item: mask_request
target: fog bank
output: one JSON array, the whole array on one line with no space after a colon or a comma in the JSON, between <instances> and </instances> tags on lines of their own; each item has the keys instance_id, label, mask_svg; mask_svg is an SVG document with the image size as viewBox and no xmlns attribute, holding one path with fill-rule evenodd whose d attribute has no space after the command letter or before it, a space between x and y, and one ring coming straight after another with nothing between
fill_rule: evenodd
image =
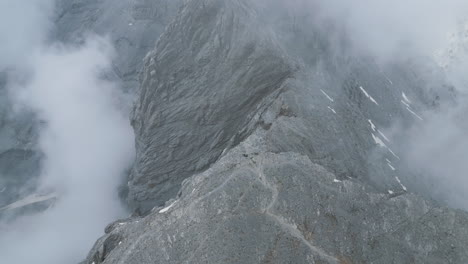
<instances>
[{"instance_id":1,"label":"fog bank","mask_svg":"<svg viewBox=\"0 0 468 264\"><path fill-rule=\"evenodd\" d=\"M106 73L110 71L113 55L113 49L106 38L91 36L80 46L54 42L47 39L52 11L53 1L0 1L0 33L8 42L0 41L0 69L7 68L15 73L20 79L9 78L8 87L11 97L18 109L34 110L41 123L38 146L44 155L38 192L54 192L57 198L53 206L41 213L24 216L0 228L0 263L27 264L31 263L46 264L77 263L83 259L106 225L117 218L123 217L125 213L117 195L117 188L134 157L133 134L126 111L128 106L122 105L123 97L118 84L105 80Z\"/></svg>"}]
</instances>

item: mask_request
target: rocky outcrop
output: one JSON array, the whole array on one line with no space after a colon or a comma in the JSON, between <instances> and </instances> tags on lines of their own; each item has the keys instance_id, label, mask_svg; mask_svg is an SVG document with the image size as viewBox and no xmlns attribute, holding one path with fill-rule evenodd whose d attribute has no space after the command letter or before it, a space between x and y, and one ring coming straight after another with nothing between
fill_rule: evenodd
<instances>
[{"instance_id":1,"label":"rocky outcrop","mask_svg":"<svg viewBox=\"0 0 468 264\"><path fill-rule=\"evenodd\" d=\"M136 135L137 158L129 182L129 203L139 214L109 225L104 236L97 242L84 263L392 263L463 263L468 261L467 213L442 207L413 193L422 193L425 185L400 161L398 137L387 136L385 129L397 120L404 126L423 120L422 110L437 106L436 100L449 100L451 96L441 77L430 83L425 82L425 69L400 60L382 67L371 59L355 55L345 43L337 47L328 30L315 25L304 15L289 12L285 5L276 13L260 10L259 2L248 0L195 0L187 2L160 38L155 49L146 57L139 96L134 108L132 120Z\"/></svg>"},{"instance_id":2,"label":"rocky outcrop","mask_svg":"<svg viewBox=\"0 0 468 264\"><path fill-rule=\"evenodd\" d=\"M349 179L342 181L323 167L314 163L306 156L289 152L279 153L265 152L263 145L264 131L258 131L203 173L194 176L185 181L177 198L167 202L166 207L155 208L147 217L140 219L136 218L118 222L107 230L108 234L99 240L86 263L323 263L460 263L468 259L465 249L468 244L467 233L465 228L468 223L468 213L440 208L412 194L396 195L382 193L355 180ZM109 244L114 245L110 250Z\"/></svg>"},{"instance_id":3,"label":"rocky outcrop","mask_svg":"<svg viewBox=\"0 0 468 264\"><path fill-rule=\"evenodd\" d=\"M134 112L132 121L136 135L137 159L131 176L129 200L136 207L146 211L156 204L160 204L176 194L182 181L195 173L206 169L220 157L224 150L237 144L257 126L253 121L258 114L264 111L279 94L287 78L291 76L294 70L279 47L270 40L268 33L262 33L261 25L249 23L255 19L256 12L236 1L210 1L201 3L191 0L158 42L155 52L150 53L146 59L141 91Z\"/></svg>"},{"instance_id":4,"label":"rocky outcrop","mask_svg":"<svg viewBox=\"0 0 468 264\"><path fill-rule=\"evenodd\" d=\"M269 129L268 145L273 152L297 152L308 156L311 160L328 168L342 178L362 178L385 191L389 189L399 193L402 188L394 176L405 177L406 171L399 175L391 168L399 165L398 145L387 137L384 131L395 119L407 124L421 121L420 110L431 106L439 95L426 92L423 76L403 63L382 67L368 58L349 55L350 51L337 51L323 30L289 15L285 12L271 17L255 8L255 3L244 1L229 3L222 1L206 2L189 1L158 42L156 49L147 56L141 87L132 120L137 139L137 158L129 183L130 188L129 200L131 205L143 213L155 205L160 205L175 195L183 179L206 169L231 147L236 145L256 128ZM443 87L442 78L439 83L433 82L434 87ZM269 20L281 21L272 25Z\"/></svg>"}]
</instances>

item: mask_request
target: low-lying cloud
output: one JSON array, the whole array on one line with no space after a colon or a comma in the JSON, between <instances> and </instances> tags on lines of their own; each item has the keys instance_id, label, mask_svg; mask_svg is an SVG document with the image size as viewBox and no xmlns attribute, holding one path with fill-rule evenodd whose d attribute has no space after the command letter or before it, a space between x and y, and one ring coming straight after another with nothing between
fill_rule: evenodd
<instances>
[{"instance_id":1,"label":"low-lying cloud","mask_svg":"<svg viewBox=\"0 0 468 264\"><path fill-rule=\"evenodd\" d=\"M459 21L466 13L468 6L468 2L460 0L432 1L422 0L396 0L392 1L384 0L303 0L315 8L318 19L333 20L345 30L357 50L380 59L389 59L393 57L412 56L416 55L421 56L427 55L446 45L448 33L457 27Z\"/></svg>"},{"instance_id":2,"label":"low-lying cloud","mask_svg":"<svg viewBox=\"0 0 468 264\"><path fill-rule=\"evenodd\" d=\"M0 263L10 263L27 264L31 263L46 264L77 263L83 259L99 235L103 233L105 225L125 214L117 194L117 188L134 157L133 132L126 113L122 109L128 109L122 103L123 96L117 83L106 80L105 76L111 69L113 50L108 39L96 36L89 36L85 42L79 46L63 43L47 42L52 1L0 1L0 21L5 22L0 28L0 33L10 41L0 44L0 69L8 68L18 73L21 77L20 81L11 80L8 85L13 99L17 105L35 112L41 123L38 145L44 156L38 190L54 191L58 198L54 205L43 212L20 217L0 230ZM9 29L5 24L7 20L18 21L19 25L8 23Z\"/></svg>"},{"instance_id":3,"label":"low-lying cloud","mask_svg":"<svg viewBox=\"0 0 468 264\"><path fill-rule=\"evenodd\" d=\"M0 3L0 35L2 39L0 42L0 72L8 67L17 67L24 64L28 60L31 53L40 47L46 41L48 32L52 26L51 24L50 17L53 12L54 1L48 0L2 0Z\"/></svg>"},{"instance_id":4,"label":"low-lying cloud","mask_svg":"<svg viewBox=\"0 0 468 264\"><path fill-rule=\"evenodd\" d=\"M400 139L401 152L405 165L418 175L422 175L420 185L424 185L426 194L455 207L468 209L468 179L466 175L468 166L465 160L468 156L468 128L465 117L468 110L468 101L466 97L468 80L466 74L468 67L466 52L468 42L466 37L468 33L467 12L468 2L459 0L436 1L418 0L398 0L394 1L378 0L326 0L304 0L308 4L314 6L317 17L315 22L331 21L342 28L351 41L353 51L359 54L374 57L380 63L399 61L425 59L414 65L424 66L419 63L430 63L429 68L439 67L439 71L445 75L447 85L439 87L434 94L447 94L450 86L454 86L454 98L441 103L440 107L425 111L424 121L415 123L410 127L402 128L397 125L400 120L395 120L395 126L402 131L405 137ZM439 75L426 74L424 82L428 84L440 82ZM423 90L427 87L419 87Z\"/></svg>"},{"instance_id":5,"label":"low-lying cloud","mask_svg":"<svg viewBox=\"0 0 468 264\"><path fill-rule=\"evenodd\" d=\"M425 94L426 98L413 98L416 104L431 98L435 100L440 94L440 107L418 105L423 121L416 118L413 124L405 127L400 124L409 124L395 118L393 126L386 128L398 136L391 141L399 147L398 155L402 158L402 165L420 178L410 180L413 184L411 191L421 191L426 195L447 203L451 206L468 209L468 179L466 175L468 163L464 161L468 156L468 128L465 117L468 110L468 101L466 97L468 90L468 79L466 75L468 68L468 1L460 0L447 0L443 1L429 0L300 0L285 1L279 0L280 6L289 8L292 15L322 28L330 28L328 45L335 46L335 51L341 55L372 58L384 69L390 64L411 62L415 73L424 73L418 76L414 75L422 86L417 94ZM391 86L387 89L398 89L398 96L405 87ZM447 94L454 94L453 98L446 100ZM414 176L400 175L401 179ZM344 45L345 53L340 52ZM442 80L447 85L440 85ZM344 38L346 45L341 44ZM454 87L451 92L448 87Z\"/></svg>"}]
</instances>

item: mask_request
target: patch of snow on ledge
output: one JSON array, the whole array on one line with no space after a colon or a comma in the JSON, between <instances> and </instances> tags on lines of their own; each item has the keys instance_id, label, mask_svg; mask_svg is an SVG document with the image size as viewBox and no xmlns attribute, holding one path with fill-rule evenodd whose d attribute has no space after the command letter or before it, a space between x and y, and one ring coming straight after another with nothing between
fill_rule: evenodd
<instances>
[{"instance_id":1,"label":"patch of snow on ledge","mask_svg":"<svg viewBox=\"0 0 468 264\"><path fill-rule=\"evenodd\" d=\"M325 91L321 90L320 90L327 98L329 100L332 102L334 102L334 101Z\"/></svg>"},{"instance_id":2,"label":"patch of snow on ledge","mask_svg":"<svg viewBox=\"0 0 468 264\"><path fill-rule=\"evenodd\" d=\"M406 109L412 114L416 117L422 121L424 121L424 119L417 114L408 107Z\"/></svg>"},{"instance_id":3,"label":"patch of snow on ledge","mask_svg":"<svg viewBox=\"0 0 468 264\"><path fill-rule=\"evenodd\" d=\"M368 121L371 126L371 129L375 132L376 131L376 127L373 123L372 120L369 119Z\"/></svg>"},{"instance_id":4,"label":"patch of snow on ledge","mask_svg":"<svg viewBox=\"0 0 468 264\"><path fill-rule=\"evenodd\" d=\"M374 104L379 105L375 99L371 96L370 96L366 90L361 86L360 85L360 89L364 94L365 96L371 100Z\"/></svg>"},{"instance_id":5,"label":"patch of snow on ledge","mask_svg":"<svg viewBox=\"0 0 468 264\"><path fill-rule=\"evenodd\" d=\"M406 186L404 186L399 178L400 177L395 177L395 178L399 184L403 189L404 191L408 191L407 190Z\"/></svg>"},{"instance_id":6,"label":"patch of snow on ledge","mask_svg":"<svg viewBox=\"0 0 468 264\"><path fill-rule=\"evenodd\" d=\"M401 100L402 105L403 104L408 108L411 106L406 102L403 100Z\"/></svg>"},{"instance_id":7,"label":"patch of snow on ledge","mask_svg":"<svg viewBox=\"0 0 468 264\"><path fill-rule=\"evenodd\" d=\"M169 211L176 203L178 201L175 201L173 202L168 206L160 210L159 213L165 213Z\"/></svg>"},{"instance_id":8,"label":"patch of snow on ledge","mask_svg":"<svg viewBox=\"0 0 468 264\"><path fill-rule=\"evenodd\" d=\"M386 144L378 137L376 135L372 134L371 134L376 144L382 147L387 148Z\"/></svg>"},{"instance_id":9,"label":"patch of snow on ledge","mask_svg":"<svg viewBox=\"0 0 468 264\"><path fill-rule=\"evenodd\" d=\"M35 193L15 202L8 205L4 207L0 208L0 211L5 210L9 210L24 207L33 204L57 198L58 197L56 193L43 194L39 194Z\"/></svg>"},{"instance_id":10,"label":"patch of snow on ledge","mask_svg":"<svg viewBox=\"0 0 468 264\"><path fill-rule=\"evenodd\" d=\"M390 148L388 148L389 152L395 157L399 160L400 160L400 157L393 152Z\"/></svg>"},{"instance_id":11,"label":"patch of snow on ledge","mask_svg":"<svg viewBox=\"0 0 468 264\"><path fill-rule=\"evenodd\" d=\"M390 142L390 141L386 136L384 133L379 130L378 129L378 133L388 142Z\"/></svg>"},{"instance_id":12,"label":"patch of snow on ledge","mask_svg":"<svg viewBox=\"0 0 468 264\"><path fill-rule=\"evenodd\" d=\"M406 103L411 104L412 103L410 99L409 101L409 99L404 92L402 92L402 96L405 102L408 102Z\"/></svg>"}]
</instances>

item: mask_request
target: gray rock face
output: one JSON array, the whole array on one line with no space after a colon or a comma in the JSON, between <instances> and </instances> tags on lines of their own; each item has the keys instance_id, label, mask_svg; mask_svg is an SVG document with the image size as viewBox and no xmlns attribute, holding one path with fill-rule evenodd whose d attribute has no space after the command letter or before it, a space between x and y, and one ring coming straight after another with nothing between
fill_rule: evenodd
<instances>
[{"instance_id":1,"label":"gray rock face","mask_svg":"<svg viewBox=\"0 0 468 264\"><path fill-rule=\"evenodd\" d=\"M110 223L83 263L91 264L112 263L462 263L468 263L468 213L441 206L421 196L430 193L430 188L400 160L399 135L386 136L386 129L397 120L404 127L423 120L422 111L450 100L455 96L445 84L443 76L426 78L426 74L435 75L435 70L422 61L398 61L381 66L370 58L353 53L345 38L336 41L333 26L326 28L314 24L306 13L289 10L284 1L224 0L58 0L53 39L68 42L79 42L89 32L107 35L115 46L117 55L110 78L117 81L131 94L140 85L131 121L135 129L137 157L128 182L128 203L136 212L133 217ZM0 72L0 208L20 198L20 194L33 192L41 157L35 146L38 123L29 112L13 118L4 87L9 75ZM55 198L44 195L23 202L50 202ZM26 188L18 188L26 181L31 182Z\"/></svg>"},{"instance_id":2,"label":"gray rock face","mask_svg":"<svg viewBox=\"0 0 468 264\"><path fill-rule=\"evenodd\" d=\"M129 198L130 203L146 211L159 202L160 203L177 194L181 181L197 172L205 169L217 159L225 149L240 142L256 125L251 123L256 114L261 113L279 93L286 79L291 76L293 69L287 62L279 47L270 40L268 34L261 33L261 25L248 23L257 15L252 11L236 2L214 1L201 4L191 0L159 41L155 52L149 54L146 59L141 91L134 112L132 120L137 139L137 160L131 177Z\"/></svg>"},{"instance_id":3,"label":"gray rock face","mask_svg":"<svg viewBox=\"0 0 468 264\"><path fill-rule=\"evenodd\" d=\"M160 205L175 195L182 180L208 167L224 152L258 128L269 130L268 142L269 150L275 152L297 152L308 156L313 161L330 169L341 178L362 178L385 191L389 189L399 193L402 189L395 176L405 179L406 171L397 176L390 166L399 166L398 145L387 140L382 131L397 119L407 124L420 121L417 112L430 106L438 95L422 90L424 77L401 64L381 67L368 58L346 55L348 51L336 52L322 29L284 13L271 17L255 8L255 3L247 1L226 2L222 1L189 1L158 42L156 49L147 56L140 94L135 107L132 120L137 139L137 159L129 184L129 203L143 213L155 205ZM405 108L403 95L412 98L412 105ZM442 81L431 84L435 87L444 85ZM269 19L276 22L272 27ZM386 159L394 165L388 166ZM384 147L377 148L376 142Z\"/></svg>"},{"instance_id":4,"label":"gray rock face","mask_svg":"<svg viewBox=\"0 0 468 264\"><path fill-rule=\"evenodd\" d=\"M290 152L276 154L263 150L265 131L258 131L203 173L190 178L183 183L179 197L168 202L166 208L156 208L144 219L129 219L115 224L108 234L99 240L85 263L306 263L462 263L468 259L466 248L468 243L466 227L468 220L466 213L435 207L419 197L409 194L394 196L382 193L355 180L338 181L334 175L321 166L313 163L308 157ZM105 250L108 243L117 244L112 250ZM113 242L117 237L120 242Z\"/></svg>"},{"instance_id":5,"label":"gray rock face","mask_svg":"<svg viewBox=\"0 0 468 264\"><path fill-rule=\"evenodd\" d=\"M327 31L307 22L308 18L289 14L287 8L275 14L260 9L256 1L193 0L187 2L159 40L155 49L146 58L139 97L135 105L132 121L136 134L137 159L129 182L129 201L133 208L146 216L120 220L108 226L105 236L98 240L84 263L390 263L464 263L468 261L467 213L442 207L406 191L421 193L426 189L399 159L398 137L387 138L384 131L397 119L404 126L421 120L420 111L439 105L438 100L450 100L451 95L443 80L425 83L426 69L400 61L382 67L366 57L352 56L348 48L332 46Z\"/></svg>"}]
</instances>

